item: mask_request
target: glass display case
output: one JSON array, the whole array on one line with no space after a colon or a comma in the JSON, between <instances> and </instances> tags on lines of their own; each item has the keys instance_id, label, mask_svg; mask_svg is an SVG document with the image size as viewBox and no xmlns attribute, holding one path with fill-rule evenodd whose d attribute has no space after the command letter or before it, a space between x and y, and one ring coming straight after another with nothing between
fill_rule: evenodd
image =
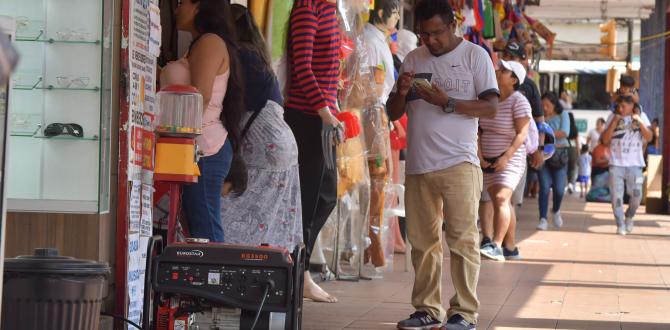
<instances>
[{"instance_id":1,"label":"glass display case","mask_svg":"<svg viewBox=\"0 0 670 330\"><path fill-rule=\"evenodd\" d=\"M20 64L11 79L8 100L9 109L8 206L11 211L61 212L66 213L103 213L109 210L111 130L111 93L112 19L111 0L1 0L0 15L14 16L16 27L15 42L21 56Z\"/></svg>"}]
</instances>

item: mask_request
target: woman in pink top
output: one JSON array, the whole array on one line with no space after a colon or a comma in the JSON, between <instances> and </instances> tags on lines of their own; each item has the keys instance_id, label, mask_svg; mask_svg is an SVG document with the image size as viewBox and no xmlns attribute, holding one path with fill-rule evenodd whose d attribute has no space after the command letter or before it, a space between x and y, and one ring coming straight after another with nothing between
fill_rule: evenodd
<instances>
[{"instance_id":1,"label":"woman in pink top","mask_svg":"<svg viewBox=\"0 0 670 330\"><path fill-rule=\"evenodd\" d=\"M161 83L166 85L175 84L186 84L195 86L202 94L205 107L203 115L203 134L196 139L201 157L198 163L201 174L197 184L183 186L182 207L187 218L191 237L206 238L213 242L224 242L224 235L220 213L220 195L223 183L231 165L233 154L239 147L239 126L244 109L243 102L243 93L237 58L236 36L230 12L230 6L227 1L213 0L182 0L176 11L176 23L179 30L190 32L194 40L185 58L167 65L161 75ZM245 188L237 185L233 190L239 193Z\"/></svg>"},{"instance_id":2,"label":"woman in pink top","mask_svg":"<svg viewBox=\"0 0 670 330\"><path fill-rule=\"evenodd\" d=\"M484 239L482 243L481 252L485 257L501 261L507 259L516 259L520 257L514 241L515 224L511 219L512 208L511 199L513 191L518 184L525 170L526 162L526 152L524 144L526 138L531 117L531 108L526 98L518 90L520 83L524 81L526 72L521 63L502 61L497 74L497 80L500 91L500 99L495 118L491 119L480 118L480 146L479 150L482 169L484 173L484 188L491 200L484 203L493 203L494 216L493 225L485 223L488 219L482 218L482 235Z\"/></svg>"}]
</instances>

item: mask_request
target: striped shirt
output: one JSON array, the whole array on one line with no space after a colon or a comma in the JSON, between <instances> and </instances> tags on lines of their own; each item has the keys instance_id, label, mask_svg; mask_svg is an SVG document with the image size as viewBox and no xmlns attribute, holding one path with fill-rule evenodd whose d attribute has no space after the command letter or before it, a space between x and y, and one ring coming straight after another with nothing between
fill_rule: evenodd
<instances>
[{"instance_id":1,"label":"striped shirt","mask_svg":"<svg viewBox=\"0 0 670 330\"><path fill-rule=\"evenodd\" d=\"M485 157L498 157L510 147L514 138L517 134L514 123L516 118L531 117L531 107L527 99L520 92L516 92L504 100L499 102L495 118L491 119L484 118L480 119L479 125L482 131L481 140L482 155ZM522 143L516 153L521 153L525 155L525 147Z\"/></svg>"},{"instance_id":2,"label":"striped shirt","mask_svg":"<svg viewBox=\"0 0 670 330\"><path fill-rule=\"evenodd\" d=\"M337 86L339 74L339 58L340 36L336 4L323 0L297 0L294 4L290 19L291 28L289 34L289 54L291 69L290 85L285 107L303 111L314 114L319 109L327 107L334 113L337 108Z\"/></svg>"}]
</instances>

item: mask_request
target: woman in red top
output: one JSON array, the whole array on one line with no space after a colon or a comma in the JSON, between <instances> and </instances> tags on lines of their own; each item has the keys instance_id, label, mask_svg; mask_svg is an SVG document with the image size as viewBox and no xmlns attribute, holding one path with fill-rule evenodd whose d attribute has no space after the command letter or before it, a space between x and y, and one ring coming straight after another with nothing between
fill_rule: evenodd
<instances>
[{"instance_id":1,"label":"woman in red top","mask_svg":"<svg viewBox=\"0 0 670 330\"><path fill-rule=\"evenodd\" d=\"M340 32L337 17L337 5L335 0L295 0L291 14L288 34L289 80L284 116L293 133L297 143L301 196L303 231L303 239L306 246L304 296L318 302L337 302L336 298L325 291L312 280L309 269L311 255L319 233L337 203L337 172L324 156L325 152L331 159L335 159L335 150L322 143L322 130L341 126L334 114L338 113L337 98L337 87L339 68Z\"/></svg>"}]
</instances>

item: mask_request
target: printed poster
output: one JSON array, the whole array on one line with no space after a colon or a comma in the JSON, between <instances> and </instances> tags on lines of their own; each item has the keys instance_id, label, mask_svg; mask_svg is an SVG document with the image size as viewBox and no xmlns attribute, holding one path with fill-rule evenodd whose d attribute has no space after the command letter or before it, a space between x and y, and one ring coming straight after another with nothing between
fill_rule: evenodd
<instances>
[{"instance_id":1,"label":"printed poster","mask_svg":"<svg viewBox=\"0 0 670 330\"><path fill-rule=\"evenodd\" d=\"M156 112L156 79L157 57L160 51L160 14L157 0L129 0L129 40L128 44L129 68L128 76L129 118L127 125L128 157L128 178L130 182L129 211L129 233L127 287L128 297L128 319L138 324L142 323L144 279L146 270L146 252L149 239L152 234L153 171L154 167L153 154L155 139L153 131L153 124Z\"/></svg>"},{"instance_id":2,"label":"printed poster","mask_svg":"<svg viewBox=\"0 0 670 330\"><path fill-rule=\"evenodd\" d=\"M129 233L136 233L140 231L141 211L141 192L142 186L141 181L137 180L133 180L131 183L131 190L129 200Z\"/></svg>"},{"instance_id":3,"label":"printed poster","mask_svg":"<svg viewBox=\"0 0 670 330\"><path fill-rule=\"evenodd\" d=\"M152 236L152 224L153 196L153 192L154 188L150 185L146 184L142 184L141 201L141 217L139 229L141 236L148 237Z\"/></svg>"}]
</instances>

